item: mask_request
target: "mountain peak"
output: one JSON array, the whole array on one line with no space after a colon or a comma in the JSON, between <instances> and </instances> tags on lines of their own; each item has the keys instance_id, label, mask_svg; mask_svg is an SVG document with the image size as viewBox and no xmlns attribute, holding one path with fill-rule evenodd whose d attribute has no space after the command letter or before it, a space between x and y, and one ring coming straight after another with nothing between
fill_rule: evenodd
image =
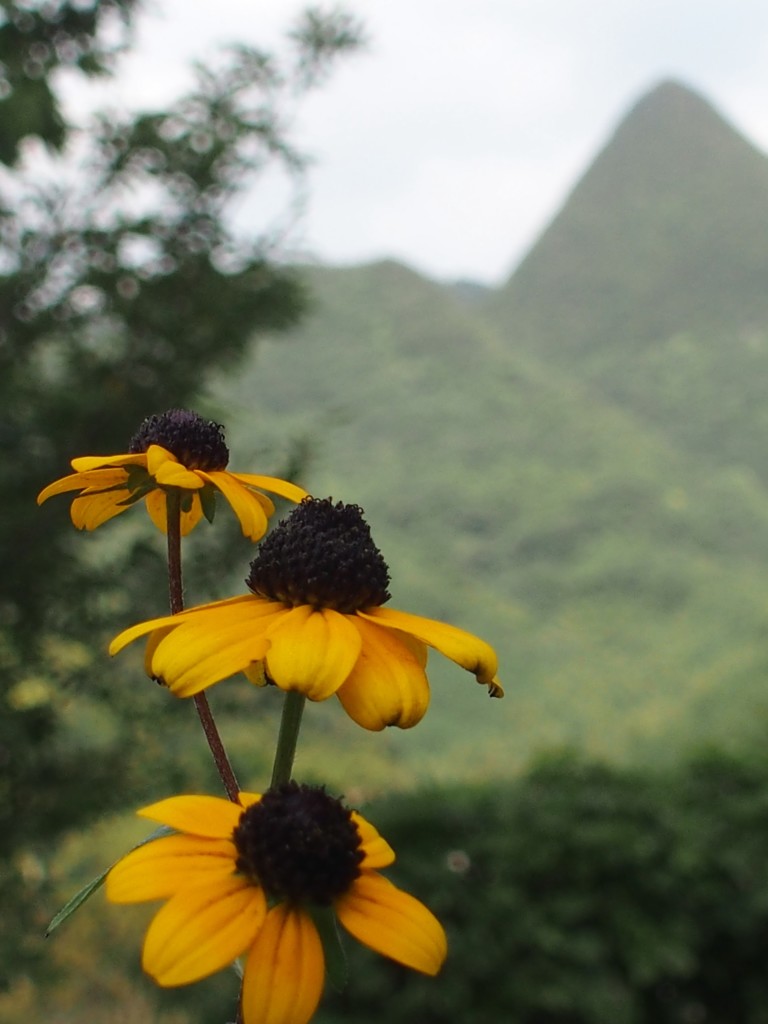
<instances>
[{"instance_id":1,"label":"mountain peak","mask_svg":"<svg viewBox=\"0 0 768 1024\"><path fill-rule=\"evenodd\" d=\"M656 158L662 166L657 172L683 159L687 165L694 165L700 160L732 158L737 157L736 151L755 150L703 96L676 80L665 80L646 93L631 107L595 161L593 168L606 156L628 162L629 158L639 161L641 167ZM644 147L642 151L624 152L625 148L639 145Z\"/></svg>"},{"instance_id":2,"label":"mountain peak","mask_svg":"<svg viewBox=\"0 0 768 1024\"><path fill-rule=\"evenodd\" d=\"M537 346L574 354L585 348L660 340L685 330L768 326L768 192L768 160L734 129L704 98L678 81L663 81L639 99L624 117L546 230L524 259L499 297L499 309L520 339L536 339Z\"/></svg>"},{"instance_id":3,"label":"mountain peak","mask_svg":"<svg viewBox=\"0 0 768 1024\"><path fill-rule=\"evenodd\" d=\"M625 120L636 117L641 113L666 116L670 111L679 115L684 115L690 113L696 109L713 109L706 99L692 88L679 80L670 78L662 80L640 97L625 117Z\"/></svg>"}]
</instances>

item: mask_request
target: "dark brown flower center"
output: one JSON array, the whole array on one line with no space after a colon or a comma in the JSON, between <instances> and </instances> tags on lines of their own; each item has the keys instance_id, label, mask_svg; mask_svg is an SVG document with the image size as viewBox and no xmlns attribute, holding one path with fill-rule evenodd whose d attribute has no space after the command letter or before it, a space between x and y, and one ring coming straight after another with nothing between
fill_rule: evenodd
<instances>
[{"instance_id":1,"label":"dark brown flower center","mask_svg":"<svg viewBox=\"0 0 768 1024\"><path fill-rule=\"evenodd\" d=\"M246 583L256 595L291 605L309 605L315 608L330 608L348 614L369 607L383 605L388 599L389 570L383 557L371 538L370 530L358 505L333 504L331 499L306 498L260 545L259 553L252 563Z\"/></svg>"},{"instance_id":2,"label":"dark brown flower center","mask_svg":"<svg viewBox=\"0 0 768 1024\"><path fill-rule=\"evenodd\" d=\"M260 801L245 810L232 836L238 854L236 865L239 872L263 887L270 901L299 904L328 905L347 890L360 873L359 865L363 858L360 835L349 810L319 787L312 787L290 782L264 794Z\"/></svg>"},{"instance_id":3,"label":"dark brown flower center","mask_svg":"<svg viewBox=\"0 0 768 1024\"><path fill-rule=\"evenodd\" d=\"M157 444L168 450L187 468L208 471L225 470L229 460L229 451L224 440L223 425L206 420L194 412L182 409L172 409L163 413L150 416L144 420L130 442L129 453L145 453L151 444Z\"/></svg>"}]
</instances>

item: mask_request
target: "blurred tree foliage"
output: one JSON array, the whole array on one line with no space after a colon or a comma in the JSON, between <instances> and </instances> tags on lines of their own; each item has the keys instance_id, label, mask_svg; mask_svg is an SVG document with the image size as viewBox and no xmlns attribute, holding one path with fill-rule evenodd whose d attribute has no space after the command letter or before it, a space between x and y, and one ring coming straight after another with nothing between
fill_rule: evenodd
<instances>
[{"instance_id":1,"label":"blurred tree foliage","mask_svg":"<svg viewBox=\"0 0 768 1024\"><path fill-rule=\"evenodd\" d=\"M3 3L0 32L0 157L8 166L0 178L0 488L3 494L0 578L0 891L8 920L28 925L29 882L39 885L38 871L28 871L30 849L47 851L56 834L124 795L135 761L131 730L140 711L104 722L92 706L89 728L97 744L86 750L73 738L71 705L78 700L76 681L92 673L93 649L108 628L142 616L146 603L146 541L138 538L115 546L80 545L62 500L35 510L35 495L44 484L66 473L71 456L125 451L130 438L145 415L192 402L210 368L233 363L258 331L283 329L297 322L307 300L298 274L280 262L280 234L253 236L233 226L232 203L266 170L278 167L298 183L305 160L290 138L288 115L299 95L320 82L335 57L361 43L359 29L344 13L305 12L290 33L284 55L235 45L209 67L199 66L195 88L161 113L98 115L86 133L68 124L55 92L55 75L66 67L90 74L107 72L116 53L114 23L128 30L137 5L131 0L85 3ZM20 952L17 934L3 931L1 977L12 970ZM47 148L22 143L26 136L37 136Z\"/></svg>"},{"instance_id":2,"label":"blurred tree foliage","mask_svg":"<svg viewBox=\"0 0 768 1024\"><path fill-rule=\"evenodd\" d=\"M449 931L449 960L438 979L423 979L348 942L351 983L342 994L329 994L317 1024L340 1024L344 1021L504 1024L763 1024L768 1018L768 978L764 967L768 925L768 763L764 756L744 759L710 753L682 769L664 772L621 770L563 755L544 762L514 784L403 796L371 812L371 818L400 855L391 875L434 910Z\"/></svg>"},{"instance_id":3,"label":"blurred tree foliage","mask_svg":"<svg viewBox=\"0 0 768 1024\"><path fill-rule=\"evenodd\" d=\"M57 97L52 79L56 72L64 68L73 68L89 76L104 75L110 71L127 38L133 16L139 5L137 0L95 0L71 3L64 0L43 0L39 2L21 2L2 0L0 19L0 162L9 165L17 163L20 141L34 134L51 146L60 150L68 138L69 129Z\"/></svg>"}]
</instances>

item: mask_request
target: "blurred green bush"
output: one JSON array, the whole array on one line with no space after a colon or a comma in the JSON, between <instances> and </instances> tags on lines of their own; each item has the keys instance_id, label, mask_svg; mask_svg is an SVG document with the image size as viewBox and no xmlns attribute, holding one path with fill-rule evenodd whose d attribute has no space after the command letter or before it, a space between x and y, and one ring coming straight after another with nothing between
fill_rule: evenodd
<instances>
[{"instance_id":1,"label":"blurred green bush","mask_svg":"<svg viewBox=\"0 0 768 1024\"><path fill-rule=\"evenodd\" d=\"M542 761L517 782L474 789L440 790L395 799L369 814L400 855L392 875L436 912L449 931L450 957L439 979L422 979L349 943L350 983L345 992L328 997L317 1020L322 1024L347 1021L484 1024L757 1024L768 1021L766 942L768 935L768 761L763 756L740 759L712 752L676 772L624 770L588 762L571 753Z\"/></svg>"}]
</instances>

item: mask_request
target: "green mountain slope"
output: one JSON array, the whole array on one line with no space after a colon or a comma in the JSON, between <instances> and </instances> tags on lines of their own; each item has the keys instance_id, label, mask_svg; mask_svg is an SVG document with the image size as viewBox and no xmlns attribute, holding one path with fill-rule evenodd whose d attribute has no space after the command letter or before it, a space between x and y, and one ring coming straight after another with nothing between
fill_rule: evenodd
<instances>
[{"instance_id":1,"label":"green mountain slope","mask_svg":"<svg viewBox=\"0 0 768 1024\"><path fill-rule=\"evenodd\" d=\"M642 98L622 122L572 192L562 208L492 303L513 337L559 359L578 360L583 352L606 347L638 347L683 331L718 330L730 333L764 328L768 320L768 294L765 285L768 269L768 162L702 98L676 82L665 82Z\"/></svg>"},{"instance_id":2,"label":"green mountain slope","mask_svg":"<svg viewBox=\"0 0 768 1024\"><path fill-rule=\"evenodd\" d=\"M746 476L767 482L764 440L768 434L768 405L764 402L768 357L768 160L728 125L703 99L676 83L665 83L644 97L626 117L506 286L485 304L492 321L513 345L578 378L603 398L621 405L705 465L736 467Z\"/></svg>"},{"instance_id":3,"label":"green mountain slope","mask_svg":"<svg viewBox=\"0 0 768 1024\"><path fill-rule=\"evenodd\" d=\"M317 269L311 277L319 301L312 317L289 341L262 345L238 378L218 382L214 391L243 465L246 453L304 437L312 458L304 481L314 493L361 503L393 573L393 605L453 622L479 632L498 647L508 697L491 702L462 671L432 658L433 704L426 721L411 733L388 732L377 747L422 777L513 771L540 747L574 743L613 758L674 756L689 743L761 735L768 710L764 624L768 593L758 557L768 533L768 494L754 477L725 468L713 472L670 445L665 434L570 374L510 345L507 337L449 291L392 262L347 270Z\"/></svg>"}]
</instances>

